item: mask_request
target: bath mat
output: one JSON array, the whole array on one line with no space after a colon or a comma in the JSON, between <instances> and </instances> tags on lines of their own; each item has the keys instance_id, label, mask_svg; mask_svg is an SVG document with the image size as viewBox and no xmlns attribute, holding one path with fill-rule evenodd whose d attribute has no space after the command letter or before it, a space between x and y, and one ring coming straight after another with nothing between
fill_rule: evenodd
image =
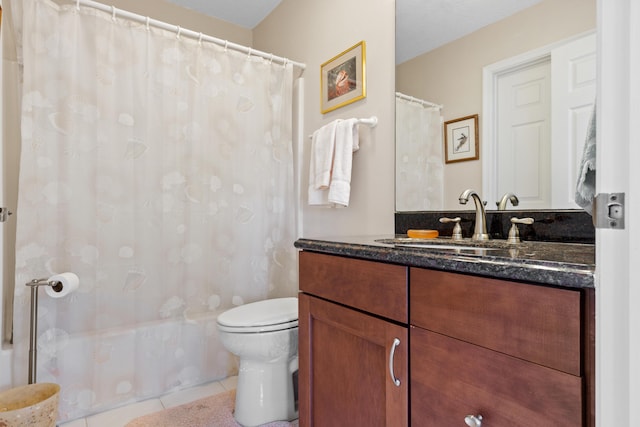
<instances>
[{"instance_id":1,"label":"bath mat","mask_svg":"<svg viewBox=\"0 0 640 427\"><path fill-rule=\"evenodd\" d=\"M231 390L192 402L137 418L127 424L126 427L241 427L235 421L232 414L235 402L235 390ZM265 424L261 427L298 427L298 419L292 422L280 421Z\"/></svg>"}]
</instances>

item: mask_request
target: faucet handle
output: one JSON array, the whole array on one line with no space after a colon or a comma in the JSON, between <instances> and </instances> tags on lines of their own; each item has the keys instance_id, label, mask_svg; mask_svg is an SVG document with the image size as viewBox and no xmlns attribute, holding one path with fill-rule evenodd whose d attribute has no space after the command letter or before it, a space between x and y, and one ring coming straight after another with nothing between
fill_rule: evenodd
<instances>
[{"instance_id":1,"label":"faucet handle","mask_svg":"<svg viewBox=\"0 0 640 427\"><path fill-rule=\"evenodd\" d=\"M455 223L452 234L452 240L462 240L462 234L460 224L461 219L460 217L450 218L445 217L441 217L438 222L445 223L451 223L451 222Z\"/></svg>"},{"instance_id":2,"label":"faucet handle","mask_svg":"<svg viewBox=\"0 0 640 427\"><path fill-rule=\"evenodd\" d=\"M534 219L529 217L523 218L512 217L510 221L511 221L512 225L509 231L507 242L510 243L520 243L519 230L517 224L525 224L529 225L534 223Z\"/></svg>"}]
</instances>

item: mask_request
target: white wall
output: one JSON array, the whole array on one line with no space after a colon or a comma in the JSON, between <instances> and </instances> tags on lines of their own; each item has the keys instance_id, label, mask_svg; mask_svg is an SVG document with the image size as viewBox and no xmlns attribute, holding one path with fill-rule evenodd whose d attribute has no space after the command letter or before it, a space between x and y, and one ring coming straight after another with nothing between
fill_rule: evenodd
<instances>
[{"instance_id":1,"label":"white wall","mask_svg":"<svg viewBox=\"0 0 640 427\"><path fill-rule=\"evenodd\" d=\"M9 347L4 341L4 328L5 318L8 314L4 307L3 302L5 301L7 292L4 288L6 281L4 267L4 263L0 261L0 390L10 384L11 378L11 358L12 354ZM4 238L6 231L2 224L0 224L0 260L5 258ZM5 201L6 193L4 189L5 184L4 179L0 179L0 202L5 207ZM0 177L3 176L5 160L4 150L0 150ZM3 128L3 107L0 101L0 128ZM3 68L0 66L0 88L3 80ZM3 52L2 43L0 43L0 59ZM4 93L1 88L0 93ZM3 3L0 0L0 5Z\"/></svg>"},{"instance_id":2,"label":"white wall","mask_svg":"<svg viewBox=\"0 0 640 427\"><path fill-rule=\"evenodd\" d=\"M184 8L163 0L111 0L107 1L100 1L101 3L115 6L116 8L126 10L130 12L149 17L174 25L197 32L201 32L205 34L246 46L251 46L253 34L250 29L243 28L225 21L202 14L193 10Z\"/></svg>"},{"instance_id":3,"label":"white wall","mask_svg":"<svg viewBox=\"0 0 640 427\"><path fill-rule=\"evenodd\" d=\"M4 58L10 56L8 46L9 39L3 34L2 39L2 69L1 73L2 91L2 127L1 138L3 142L0 159L0 203L12 212L16 212L17 188L17 168L19 147L14 143L6 143L6 141L17 141L19 133L15 126L10 126L17 121L18 112L6 107L16 102L17 96L17 87L9 82L14 79L18 68L10 61ZM2 292L0 292L0 321L2 325L0 329L0 390L10 385L12 353L11 348L6 341L9 337L10 331L9 327L12 314L11 306L5 306L5 302L11 301L13 293L15 254L15 214L5 222L0 224L0 244L2 248L0 262ZM6 1L3 5L3 22L2 29L3 33L7 30L6 20L7 14Z\"/></svg>"},{"instance_id":4,"label":"white wall","mask_svg":"<svg viewBox=\"0 0 640 427\"><path fill-rule=\"evenodd\" d=\"M283 0L276 10L254 30L254 47L307 64L304 74L304 123L302 147L301 181L303 225L302 237L394 233L394 202L395 68L395 0L350 0L346 2L337 0ZM310 134L316 129L338 118L378 116L379 124L370 132L361 126L360 149L354 154L350 205L346 208L334 209L307 206L308 166L310 155ZM366 98L323 115L320 111L320 65L362 40L366 41L366 74L367 94Z\"/></svg>"}]
</instances>

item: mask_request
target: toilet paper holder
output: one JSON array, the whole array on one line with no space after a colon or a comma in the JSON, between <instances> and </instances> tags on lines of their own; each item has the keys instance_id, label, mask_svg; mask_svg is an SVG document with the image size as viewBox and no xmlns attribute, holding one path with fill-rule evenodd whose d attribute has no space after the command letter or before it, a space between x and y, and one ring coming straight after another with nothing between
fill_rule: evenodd
<instances>
[{"instance_id":1,"label":"toilet paper holder","mask_svg":"<svg viewBox=\"0 0 640 427\"><path fill-rule=\"evenodd\" d=\"M29 361L28 380L28 384L32 384L36 382L37 347L37 337L38 321L37 317L38 307L38 288L41 286L50 286L56 292L61 292L63 288L62 281L46 279L34 279L24 285L31 287L30 325Z\"/></svg>"}]
</instances>

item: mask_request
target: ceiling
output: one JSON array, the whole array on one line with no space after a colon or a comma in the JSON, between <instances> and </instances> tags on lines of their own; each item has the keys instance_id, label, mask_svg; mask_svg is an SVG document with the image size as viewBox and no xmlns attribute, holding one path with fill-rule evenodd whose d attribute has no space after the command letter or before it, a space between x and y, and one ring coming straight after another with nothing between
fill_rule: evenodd
<instances>
[{"instance_id":1,"label":"ceiling","mask_svg":"<svg viewBox=\"0 0 640 427\"><path fill-rule=\"evenodd\" d=\"M399 64L473 32L488 25L503 19L535 4L543 0L396 0L396 64Z\"/></svg>"},{"instance_id":2,"label":"ceiling","mask_svg":"<svg viewBox=\"0 0 640 427\"><path fill-rule=\"evenodd\" d=\"M507 17L543 0L396 0L396 65L475 31L483 27ZM170 2L237 25L249 29L254 28L280 4L281 0L167 0Z\"/></svg>"},{"instance_id":3,"label":"ceiling","mask_svg":"<svg viewBox=\"0 0 640 427\"><path fill-rule=\"evenodd\" d=\"M248 29L252 29L256 26L280 4L281 0L166 0L169 2L235 24Z\"/></svg>"}]
</instances>

